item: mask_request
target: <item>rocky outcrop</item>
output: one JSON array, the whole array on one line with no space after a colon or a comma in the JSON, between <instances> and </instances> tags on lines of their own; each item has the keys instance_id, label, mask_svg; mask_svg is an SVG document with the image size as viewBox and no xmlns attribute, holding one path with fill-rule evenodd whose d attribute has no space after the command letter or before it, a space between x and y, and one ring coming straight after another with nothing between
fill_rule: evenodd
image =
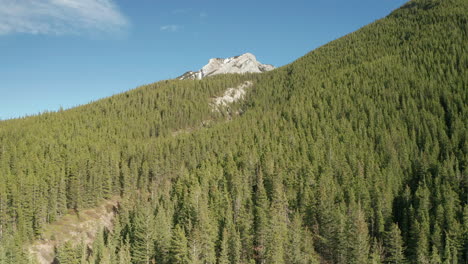
<instances>
[{"instance_id":1,"label":"rocky outcrop","mask_svg":"<svg viewBox=\"0 0 468 264\"><path fill-rule=\"evenodd\" d=\"M253 83L251 81L247 81L234 88L229 88L224 92L223 96L217 97L213 99L213 109L216 110L221 106L226 106L230 104L239 100L243 99L246 93L246 89L252 86Z\"/></svg>"},{"instance_id":2,"label":"rocky outcrop","mask_svg":"<svg viewBox=\"0 0 468 264\"><path fill-rule=\"evenodd\" d=\"M245 54L238 56L228 58L224 59L220 58L214 58L209 60L208 64L198 71L194 72L193 71L189 71L182 75L176 78L180 80L189 79L202 79L213 75L231 73L259 73L269 71L275 69L274 65L262 64L257 61L256 57L250 53L245 53Z\"/></svg>"},{"instance_id":3,"label":"rocky outcrop","mask_svg":"<svg viewBox=\"0 0 468 264\"><path fill-rule=\"evenodd\" d=\"M33 242L29 247L29 252L36 263L43 264L49 264L58 263L55 257L56 248L64 244L69 241L75 246L83 243L90 248L95 238L96 234L99 230L105 229L109 231L113 229L113 220L118 210L120 198L116 196L111 199L105 201L97 207L84 210L76 214L68 214L64 216L59 220L51 224L47 225L43 228L41 238Z\"/></svg>"}]
</instances>

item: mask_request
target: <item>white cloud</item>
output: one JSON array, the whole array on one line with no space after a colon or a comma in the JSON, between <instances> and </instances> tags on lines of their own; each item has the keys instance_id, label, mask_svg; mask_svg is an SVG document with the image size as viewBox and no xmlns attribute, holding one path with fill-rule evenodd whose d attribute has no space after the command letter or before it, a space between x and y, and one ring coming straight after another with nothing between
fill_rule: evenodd
<instances>
[{"instance_id":1,"label":"white cloud","mask_svg":"<svg viewBox=\"0 0 468 264\"><path fill-rule=\"evenodd\" d=\"M161 32L162 31L173 32L179 31L177 30L181 29L181 26L177 25L175 25L171 24L173 25L165 25L160 27Z\"/></svg>"},{"instance_id":2,"label":"white cloud","mask_svg":"<svg viewBox=\"0 0 468 264\"><path fill-rule=\"evenodd\" d=\"M0 0L0 35L15 33L42 34L54 34L58 35L67 34L78 34L91 31L112 32L117 32L125 29L129 23L127 19L119 10L112 0Z\"/></svg>"}]
</instances>

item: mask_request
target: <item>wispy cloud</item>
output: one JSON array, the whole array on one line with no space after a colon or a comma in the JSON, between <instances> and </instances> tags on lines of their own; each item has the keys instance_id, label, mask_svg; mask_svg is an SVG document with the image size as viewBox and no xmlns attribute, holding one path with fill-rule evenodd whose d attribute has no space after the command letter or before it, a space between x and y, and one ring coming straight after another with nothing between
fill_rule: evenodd
<instances>
[{"instance_id":1,"label":"wispy cloud","mask_svg":"<svg viewBox=\"0 0 468 264\"><path fill-rule=\"evenodd\" d=\"M170 24L172 25L165 25L160 27L161 32L162 31L171 32L175 32L181 29L182 27L178 25Z\"/></svg>"},{"instance_id":2,"label":"wispy cloud","mask_svg":"<svg viewBox=\"0 0 468 264\"><path fill-rule=\"evenodd\" d=\"M111 32L118 32L127 28L129 24L128 20L119 10L112 0L0 0L0 35L15 33L42 34L53 34L57 35L70 34L79 34L92 31Z\"/></svg>"}]
</instances>

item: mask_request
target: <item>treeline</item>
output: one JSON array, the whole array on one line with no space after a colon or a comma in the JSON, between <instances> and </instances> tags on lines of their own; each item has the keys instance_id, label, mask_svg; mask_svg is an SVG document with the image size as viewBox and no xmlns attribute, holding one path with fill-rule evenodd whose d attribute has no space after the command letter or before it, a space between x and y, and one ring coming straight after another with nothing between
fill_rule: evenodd
<instances>
[{"instance_id":1,"label":"treeline","mask_svg":"<svg viewBox=\"0 0 468 264\"><path fill-rule=\"evenodd\" d=\"M383 19L319 48L291 64L271 72L257 75L223 75L199 81L164 81L70 110L0 123L0 263L28 263L28 256L24 249L31 240L42 237L41 228L45 223L52 222L70 210L79 211L115 194L123 196L114 230L101 230L92 246L67 244L57 247L58 263L398 263L466 263L468 259L468 178L467 174L468 148L467 137L468 103L468 6L464 0L433 1L413 0ZM218 112L210 109L210 99L247 80L254 83L245 100Z\"/></svg>"}]
</instances>

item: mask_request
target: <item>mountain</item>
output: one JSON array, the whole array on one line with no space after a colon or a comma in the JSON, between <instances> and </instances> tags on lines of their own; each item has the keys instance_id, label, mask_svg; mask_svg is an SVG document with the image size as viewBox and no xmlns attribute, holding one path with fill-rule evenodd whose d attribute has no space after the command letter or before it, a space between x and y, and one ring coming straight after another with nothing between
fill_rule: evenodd
<instances>
[{"instance_id":1,"label":"mountain","mask_svg":"<svg viewBox=\"0 0 468 264\"><path fill-rule=\"evenodd\" d=\"M31 263L28 249L32 243L49 248L56 263L356 263L466 263L468 259L468 136L466 122L468 118L468 36L467 32L468 10L467 0L412 0L386 17L314 50L286 66L265 73L221 74L199 80L164 80L72 109L0 122L0 263ZM87 231L81 223L98 224L102 210L114 219L111 224ZM110 201L116 201L116 208L98 209ZM63 233L76 239L64 241ZM79 223L69 223L70 219L81 219Z\"/></svg>"},{"instance_id":2,"label":"mountain","mask_svg":"<svg viewBox=\"0 0 468 264\"><path fill-rule=\"evenodd\" d=\"M241 55L224 59L220 58L214 58L209 60L208 64L198 71L194 72L193 71L189 71L178 77L177 79L181 80L188 79L200 79L211 76L219 74L234 73L259 73L273 70L275 68L273 65L263 64L257 61L256 57L250 53L246 53Z\"/></svg>"}]
</instances>

